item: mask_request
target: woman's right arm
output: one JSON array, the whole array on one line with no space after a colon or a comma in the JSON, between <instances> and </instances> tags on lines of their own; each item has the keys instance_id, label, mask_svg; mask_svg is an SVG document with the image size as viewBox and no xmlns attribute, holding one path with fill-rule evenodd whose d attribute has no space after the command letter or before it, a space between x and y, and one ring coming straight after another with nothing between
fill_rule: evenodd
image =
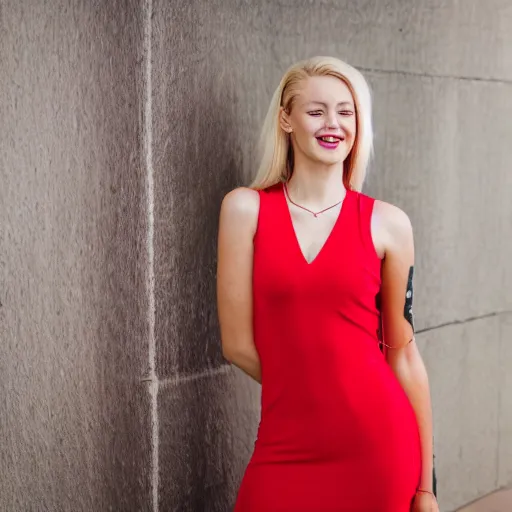
<instances>
[{"instance_id":1,"label":"woman's right arm","mask_svg":"<svg viewBox=\"0 0 512 512\"><path fill-rule=\"evenodd\" d=\"M259 208L259 192L246 188L237 188L227 194L222 202L219 223L217 277L217 302L223 355L230 362L237 366L256 381L261 383L261 374L260 359L253 340L253 307L252 284L253 262L253 239L257 228Z\"/></svg>"}]
</instances>

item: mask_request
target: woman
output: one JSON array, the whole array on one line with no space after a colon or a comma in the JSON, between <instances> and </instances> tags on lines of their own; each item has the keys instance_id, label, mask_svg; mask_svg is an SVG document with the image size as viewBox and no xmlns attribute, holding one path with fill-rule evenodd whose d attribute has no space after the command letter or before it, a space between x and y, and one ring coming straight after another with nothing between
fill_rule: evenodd
<instances>
[{"instance_id":1,"label":"woman","mask_svg":"<svg viewBox=\"0 0 512 512\"><path fill-rule=\"evenodd\" d=\"M408 217L400 209L360 193L372 147L370 90L363 76L350 65L333 58L316 57L295 65L287 71L274 95L262 132L263 157L256 179L250 188L237 188L226 195L221 206L218 255L218 307L224 357L262 384L261 417L255 448L238 493L235 512L322 512L347 511L374 512L439 511L432 487L432 417L427 373L415 343L412 310L412 283L414 260L413 234Z\"/></svg>"}]
</instances>

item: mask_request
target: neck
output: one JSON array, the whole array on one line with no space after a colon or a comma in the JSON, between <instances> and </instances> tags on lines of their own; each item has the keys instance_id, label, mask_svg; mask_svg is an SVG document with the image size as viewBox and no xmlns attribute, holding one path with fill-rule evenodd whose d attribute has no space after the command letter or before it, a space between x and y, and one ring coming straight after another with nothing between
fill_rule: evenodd
<instances>
[{"instance_id":1,"label":"neck","mask_svg":"<svg viewBox=\"0 0 512 512\"><path fill-rule=\"evenodd\" d=\"M293 172L287 187L290 194L294 201L300 202L301 204L319 208L323 207L327 204L333 204L343 199L345 195L345 188L343 184L343 164L338 164L330 166L322 165L316 165L309 163L300 165L300 162L296 162L294 166Z\"/></svg>"}]
</instances>

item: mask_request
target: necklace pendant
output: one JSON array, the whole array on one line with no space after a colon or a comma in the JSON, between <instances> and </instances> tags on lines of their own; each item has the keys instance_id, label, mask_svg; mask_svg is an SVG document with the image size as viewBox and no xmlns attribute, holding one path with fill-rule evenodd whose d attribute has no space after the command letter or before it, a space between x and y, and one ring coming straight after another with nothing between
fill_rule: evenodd
<instances>
[{"instance_id":1,"label":"necklace pendant","mask_svg":"<svg viewBox=\"0 0 512 512\"><path fill-rule=\"evenodd\" d=\"M318 214L317 213L313 213L314 217L317 218L318 218Z\"/></svg>"}]
</instances>

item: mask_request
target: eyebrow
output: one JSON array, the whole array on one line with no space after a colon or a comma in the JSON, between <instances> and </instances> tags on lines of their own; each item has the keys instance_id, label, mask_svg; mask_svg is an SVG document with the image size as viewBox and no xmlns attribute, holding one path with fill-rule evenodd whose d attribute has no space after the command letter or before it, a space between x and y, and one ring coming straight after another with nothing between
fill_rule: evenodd
<instances>
[{"instance_id":1,"label":"eyebrow","mask_svg":"<svg viewBox=\"0 0 512 512\"><path fill-rule=\"evenodd\" d=\"M307 102L306 105L312 105L314 104L321 105L325 107L329 106L326 103L318 101L309 101L311 102ZM337 106L347 106L354 107L353 103L348 101L338 102Z\"/></svg>"}]
</instances>

